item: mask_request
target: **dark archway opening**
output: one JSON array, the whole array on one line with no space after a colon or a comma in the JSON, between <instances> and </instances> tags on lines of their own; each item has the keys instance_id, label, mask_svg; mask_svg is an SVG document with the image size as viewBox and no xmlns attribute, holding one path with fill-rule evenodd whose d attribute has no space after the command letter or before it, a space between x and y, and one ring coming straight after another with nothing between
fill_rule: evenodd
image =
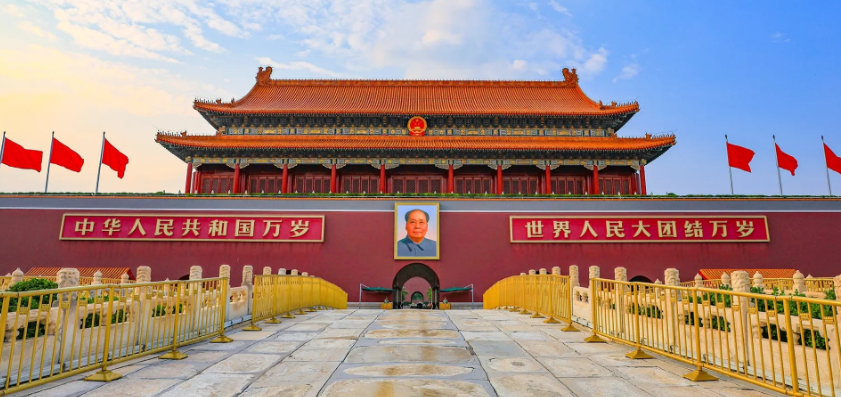
<instances>
[{"instance_id":1,"label":"dark archway opening","mask_svg":"<svg viewBox=\"0 0 841 397\"><path fill-rule=\"evenodd\" d=\"M650 283L652 282L648 277L640 275L636 275L638 276L635 276L628 281L633 282L639 282Z\"/></svg>"},{"instance_id":2,"label":"dark archway opening","mask_svg":"<svg viewBox=\"0 0 841 397\"><path fill-rule=\"evenodd\" d=\"M419 277L428 282L432 290L431 302L432 308L438 308L438 298L440 287L440 283L437 274L429 267L421 263L412 263L400 269L395 276L392 284L393 292L393 297L394 307L402 309L404 300L402 292L403 288L407 281L415 277Z\"/></svg>"}]
</instances>

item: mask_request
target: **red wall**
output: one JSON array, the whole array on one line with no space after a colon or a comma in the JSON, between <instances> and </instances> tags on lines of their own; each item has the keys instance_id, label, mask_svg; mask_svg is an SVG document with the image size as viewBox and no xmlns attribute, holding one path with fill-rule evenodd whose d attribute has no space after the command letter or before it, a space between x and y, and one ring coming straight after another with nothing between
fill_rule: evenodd
<instances>
[{"instance_id":1,"label":"red wall","mask_svg":"<svg viewBox=\"0 0 841 397\"><path fill-rule=\"evenodd\" d=\"M771 243L663 244L514 244L509 243L508 217L514 213L441 212L441 261L422 261L438 273L442 289L475 284L477 301L486 289L501 278L543 267L561 266L565 275L570 264L579 264L582 284L586 285L587 266L601 265L603 277L612 278L614 266L628 267L628 276L644 275L652 279L663 279L663 270L669 267L679 268L682 280L691 280L698 268L794 268L815 276L833 276L840 273L841 242L837 228L841 223L841 212L767 212L771 236ZM325 243L204 243L59 241L58 236L63 210L0 210L0 274L36 266L86 267L95 266L152 266L154 280L176 279L187 274L191 265L202 265L206 276L216 276L220 264L232 265L233 285L239 285L243 265L252 264L257 275L264 266L305 271L337 284L349 293L349 301L357 300L359 284L390 288L395 272L412 261L394 261L393 256L393 212L308 212L326 215ZM447 294L450 301L470 301L468 294ZM365 300L378 301L383 296L365 293Z\"/></svg>"}]
</instances>

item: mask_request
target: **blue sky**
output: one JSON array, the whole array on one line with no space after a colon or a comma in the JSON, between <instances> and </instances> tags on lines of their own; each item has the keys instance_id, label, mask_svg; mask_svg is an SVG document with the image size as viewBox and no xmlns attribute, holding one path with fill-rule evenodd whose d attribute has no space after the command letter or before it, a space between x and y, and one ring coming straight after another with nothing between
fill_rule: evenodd
<instances>
[{"instance_id":1,"label":"blue sky","mask_svg":"<svg viewBox=\"0 0 841 397\"><path fill-rule=\"evenodd\" d=\"M157 129L211 134L212 129L191 107L193 98L240 98L252 87L257 66L272 64L275 78L368 78L561 79L560 68L577 67L584 91L594 100L613 101L639 100L641 111L619 133L624 136L675 132L678 144L646 169L650 193L729 193L724 137L756 151L752 175L735 169L733 175L737 194L776 194L778 190L771 135L775 135L781 147L800 161L797 176L781 175L786 194L826 194L826 179L820 137L841 154L840 92L841 28L835 19L841 9L841 3L756 1L724 2L641 2L430 0L222 0L212 3L198 1L14 0L0 4L0 129L28 148L48 149L50 132L83 155L87 163L80 174L54 167L49 184L54 191L93 191L102 130L131 159L125 179L119 181L110 170L103 171L101 191L176 191L183 188L184 164L152 141ZM43 188L44 173L0 168L0 191L36 191ZM832 174L836 193L841 193L841 175Z\"/></svg>"}]
</instances>

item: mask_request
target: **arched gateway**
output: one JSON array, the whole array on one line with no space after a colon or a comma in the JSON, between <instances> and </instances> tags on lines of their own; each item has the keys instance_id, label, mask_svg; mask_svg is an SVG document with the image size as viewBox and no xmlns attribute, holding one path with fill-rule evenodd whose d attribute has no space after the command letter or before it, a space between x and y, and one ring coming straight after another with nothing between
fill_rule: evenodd
<instances>
[{"instance_id":1,"label":"arched gateway","mask_svg":"<svg viewBox=\"0 0 841 397\"><path fill-rule=\"evenodd\" d=\"M428 282L432 289L432 304L433 308L438 308L438 296L440 288L440 283L437 274L429 267L421 263L412 263L401 268L397 273L394 278L392 286L393 290L393 300L395 308L402 307L403 300L402 291L404 284L409 280L415 277L420 277Z\"/></svg>"}]
</instances>

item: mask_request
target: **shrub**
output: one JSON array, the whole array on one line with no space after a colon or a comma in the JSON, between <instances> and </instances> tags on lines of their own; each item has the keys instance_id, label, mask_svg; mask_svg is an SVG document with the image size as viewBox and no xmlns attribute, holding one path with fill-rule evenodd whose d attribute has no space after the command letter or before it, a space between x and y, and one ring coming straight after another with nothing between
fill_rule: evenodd
<instances>
[{"instance_id":1,"label":"shrub","mask_svg":"<svg viewBox=\"0 0 841 397\"><path fill-rule=\"evenodd\" d=\"M167 314L164 306L159 304L155 308L154 312L152 313L152 317L156 317L161 316L168 314L174 314L175 312L175 307L173 306L168 306L170 310L169 310ZM178 303L178 313L182 313L182 304Z\"/></svg>"},{"instance_id":2,"label":"shrub","mask_svg":"<svg viewBox=\"0 0 841 397\"><path fill-rule=\"evenodd\" d=\"M17 283L12 286L8 289L8 292L13 292L34 291L56 289L58 288L58 284L49 280L38 278L32 279ZM30 297L21 297L19 303L17 298L10 298L9 307L9 312L15 312L20 304L25 307L28 307L33 310L39 308L41 304L49 304L56 299L57 294L48 294L32 298L30 303Z\"/></svg>"},{"instance_id":3,"label":"shrub","mask_svg":"<svg viewBox=\"0 0 841 397\"><path fill-rule=\"evenodd\" d=\"M85 318L84 323L80 325L80 329L83 329L100 326L100 313L91 313ZM121 323L128 321L128 317L123 309L119 309L118 311L111 315L111 324Z\"/></svg>"}]
</instances>

